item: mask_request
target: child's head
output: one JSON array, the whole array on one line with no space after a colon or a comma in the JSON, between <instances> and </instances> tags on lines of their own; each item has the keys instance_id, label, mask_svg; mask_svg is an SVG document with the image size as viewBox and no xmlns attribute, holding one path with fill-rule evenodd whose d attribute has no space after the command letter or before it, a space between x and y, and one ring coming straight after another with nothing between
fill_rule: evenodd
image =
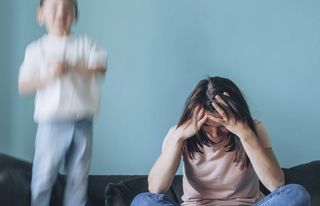
<instances>
[{"instance_id":1,"label":"child's head","mask_svg":"<svg viewBox=\"0 0 320 206\"><path fill-rule=\"evenodd\" d=\"M48 32L48 33L57 35L61 36L68 35L70 32L73 22L78 19L78 10L77 1L75 0L40 0L40 3L38 13L38 20L40 24L45 26Z\"/></svg>"}]
</instances>

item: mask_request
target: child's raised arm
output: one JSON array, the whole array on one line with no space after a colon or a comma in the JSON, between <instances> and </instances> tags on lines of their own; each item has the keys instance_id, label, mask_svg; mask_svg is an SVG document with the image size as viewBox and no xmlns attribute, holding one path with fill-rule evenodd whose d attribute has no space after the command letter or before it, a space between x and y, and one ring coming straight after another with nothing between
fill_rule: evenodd
<instances>
[{"instance_id":1,"label":"child's raised arm","mask_svg":"<svg viewBox=\"0 0 320 206\"><path fill-rule=\"evenodd\" d=\"M83 56L82 59L78 60L78 61L75 66L75 71L83 75L97 75L104 76L107 70L107 52L101 48L98 47L90 38L86 36L81 42L83 46L82 49Z\"/></svg>"},{"instance_id":2,"label":"child's raised arm","mask_svg":"<svg viewBox=\"0 0 320 206\"><path fill-rule=\"evenodd\" d=\"M19 93L22 94L31 94L39 90L44 88L53 82L58 78L63 75L66 71L66 68L65 63L61 62L57 63L51 65L52 68L48 71L52 71L45 77L41 77L40 72L39 70L34 70L29 74L27 76L23 68L20 71L18 83Z\"/></svg>"}]
</instances>

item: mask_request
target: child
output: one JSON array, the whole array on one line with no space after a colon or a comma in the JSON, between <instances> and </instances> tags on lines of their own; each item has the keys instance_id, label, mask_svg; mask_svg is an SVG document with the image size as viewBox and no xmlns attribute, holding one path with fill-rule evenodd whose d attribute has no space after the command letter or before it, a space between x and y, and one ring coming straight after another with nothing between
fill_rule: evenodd
<instances>
[{"instance_id":1,"label":"child","mask_svg":"<svg viewBox=\"0 0 320 206\"><path fill-rule=\"evenodd\" d=\"M93 119L98 110L99 102L99 95L97 77L105 74L106 68L106 52L98 48L88 37L71 34L71 28L78 15L77 4L76 0L41 0L38 12L38 18L39 24L45 26L47 34L28 45L25 54L25 58L20 68L19 81L19 93L36 93L34 118L38 125L35 143L35 153L32 173L31 192L31 206L45 206L49 205L52 187L55 181L61 162L65 159L65 166L68 177L64 197L64 205L73 206L85 206L87 199L87 179L90 165L92 149L92 129Z\"/></svg>"}]
</instances>

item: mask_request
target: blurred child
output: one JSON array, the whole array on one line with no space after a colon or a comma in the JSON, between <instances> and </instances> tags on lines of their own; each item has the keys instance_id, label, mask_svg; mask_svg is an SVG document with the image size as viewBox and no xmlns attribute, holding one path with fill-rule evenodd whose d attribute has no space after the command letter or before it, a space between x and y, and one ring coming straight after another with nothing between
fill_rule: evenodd
<instances>
[{"instance_id":1,"label":"blurred child","mask_svg":"<svg viewBox=\"0 0 320 206\"><path fill-rule=\"evenodd\" d=\"M92 133L93 119L98 110L99 102L98 77L105 75L107 63L107 56L105 51L99 48L86 36L71 34L71 27L78 18L77 0L41 0L38 12L38 18L39 24L45 26L47 34L27 46L24 60L20 68L19 81L19 93L36 93L34 119L38 124L35 142L35 150L32 174L31 191L31 206L49 206L51 193L61 162L65 159L65 168L68 176L64 196L64 205L71 206L85 206L87 199L87 179L90 165L92 150Z\"/></svg>"}]
</instances>

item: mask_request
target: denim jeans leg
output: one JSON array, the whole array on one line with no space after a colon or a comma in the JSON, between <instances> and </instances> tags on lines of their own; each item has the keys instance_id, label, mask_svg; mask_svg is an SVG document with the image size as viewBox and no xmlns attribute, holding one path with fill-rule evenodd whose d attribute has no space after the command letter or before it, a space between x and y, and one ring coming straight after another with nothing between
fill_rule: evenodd
<instances>
[{"instance_id":1,"label":"denim jeans leg","mask_svg":"<svg viewBox=\"0 0 320 206\"><path fill-rule=\"evenodd\" d=\"M177 204L172 203L164 199L164 194L157 194L146 192L144 193L138 194L132 201L130 206L177 206Z\"/></svg>"},{"instance_id":2,"label":"denim jeans leg","mask_svg":"<svg viewBox=\"0 0 320 206\"><path fill-rule=\"evenodd\" d=\"M39 123L38 125L36 138L35 141L35 151L32 171L31 190L31 206L48 206L50 201L51 194L52 188L56 179L60 164L62 160L71 141L73 130L72 124L48 123Z\"/></svg>"},{"instance_id":3,"label":"denim jeans leg","mask_svg":"<svg viewBox=\"0 0 320 206\"><path fill-rule=\"evenodd\" d=\"M280 187L276 189L271 193L255 204L253 205L256 206L306 206L310 206L311 204L311 200L310 196L304 187L300 185L296 184L289 184Z\"/></svg>"},{"instance_id":4,"label":"denim jeans leg","mask_svg":"<svg viewBox=\"0 0 320 206\"><path fill-rule=\"evenodd\" d=\"M84 119L75 122L75 130L74 134L73 139L66 155L66 171L68 176L65 190L64 199L64 206L85 206L87 199L87 187L88 183L87 180L90 167L92 152L92 135L93 137L92 127L93 123L91 119Z\"/></svg>"}]
</instances>

